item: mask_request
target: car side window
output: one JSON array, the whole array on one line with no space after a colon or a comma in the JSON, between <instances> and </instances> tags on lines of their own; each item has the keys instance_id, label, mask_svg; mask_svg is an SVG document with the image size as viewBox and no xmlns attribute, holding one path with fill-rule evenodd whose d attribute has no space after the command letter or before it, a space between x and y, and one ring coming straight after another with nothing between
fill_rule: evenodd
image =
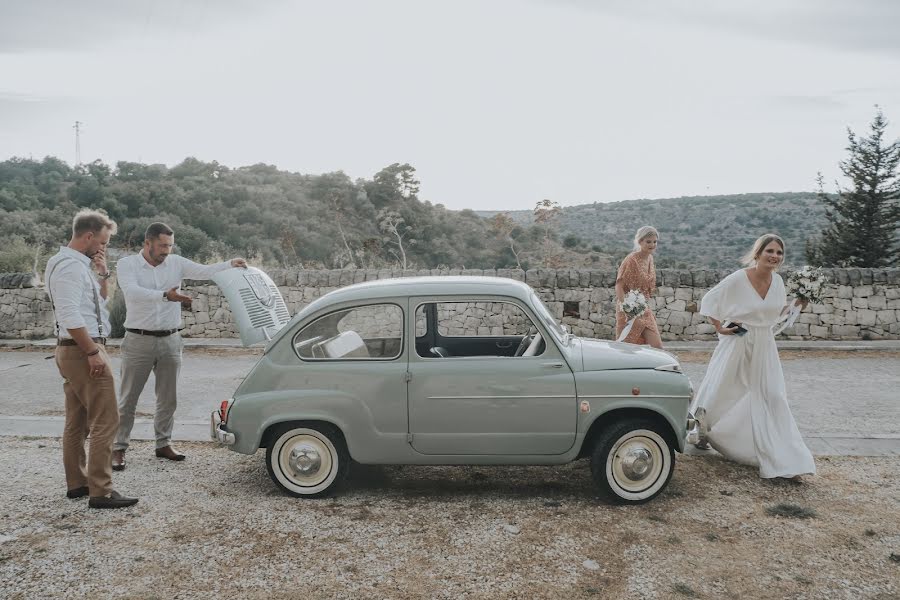
<instances>
[{"instance_id":1,"label":"car side window","mask_svg":"<svg viewBox=\"0 0 900 600\"><path fill-rule=\"evenodd\" d=\"M403 311L399 306L392 304L378 304L348 308L324 315L305 326L295 335L293 343L298 356L304 360L381 360L398 358L402 352L403 336Z\"/></svg>"},{"instance_id":2,"label":"car side window","mask_svg":"<svg viewBox=\"0 0 900 600\"><path fill-rule=\"evenodd\" d=\"M512 302L498 301L478 301L439 302L420 304L416 310L416 353L423 358L435 358L489 356L517 358L523 356L540 356L546 348L546 343L537 335L538 330L529 316L520 306ZM429 321L428 315L433 310L433 321ZM427 327L434 327L436 331L429 331Z\"/></svg>"}]
</instances>

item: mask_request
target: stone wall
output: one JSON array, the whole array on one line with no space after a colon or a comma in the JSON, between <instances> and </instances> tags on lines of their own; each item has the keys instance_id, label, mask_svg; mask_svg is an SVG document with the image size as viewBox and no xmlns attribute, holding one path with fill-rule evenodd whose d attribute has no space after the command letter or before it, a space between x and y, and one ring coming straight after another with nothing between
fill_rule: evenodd
<instances>
[{"instance_id":1,"label":"stone wall","mask_svg":"<svg viewBox=\"0 0 900 600\"><path fill-rule=\"evenodd\" d=\"M269 273L281 291L292 314L327 292L352 283L405 276L428 275L488 275L523 280L535 289L557 317L570 326L576 335L608 339L614 336L614 270L501 270L432 270L410 271L388 270L342 270L320 271L274 270ZM828 283L824 304L808 306L796 325L783 334L789 339L900 339L900 269L825 269ZM658 293L651 301L664 340L695 340L714 339L713 328L696 312L702 295L729 272L702 270L691 271L662 269L657 271ZM43 338L52 336L52 312L43 287L36 287L31 275L0 276L0 338ZM217 287L209 282L186 281L183 289L195 299L191 310L183 312L186 337L236 337L236 329L226 302Z\"/></svg>"}]
</instances>

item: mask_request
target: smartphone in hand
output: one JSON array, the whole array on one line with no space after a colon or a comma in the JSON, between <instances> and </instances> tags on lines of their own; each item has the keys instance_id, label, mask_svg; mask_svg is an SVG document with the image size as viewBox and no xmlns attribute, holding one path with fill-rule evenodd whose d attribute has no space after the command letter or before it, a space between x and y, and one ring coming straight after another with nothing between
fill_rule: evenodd
<instances>
[{"instance_id":1,"label":"smartphone in hand","mask_svg":"<svg viewBox=\"0 0 900 600\"><path fill-rule=\"evenodd\" d=\"M735 327L733 334L739 336L743 335L747 333L747 329L743 328L741 324L732 322L729 322L724 325L725 328L730 329Z\"/></svg>"}]
</instances>

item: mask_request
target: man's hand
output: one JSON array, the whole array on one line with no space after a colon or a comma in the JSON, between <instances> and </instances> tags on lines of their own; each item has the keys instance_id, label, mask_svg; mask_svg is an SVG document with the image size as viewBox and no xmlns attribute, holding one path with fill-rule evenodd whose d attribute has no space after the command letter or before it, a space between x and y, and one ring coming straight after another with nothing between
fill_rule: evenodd
<instances>
[{"instance_id":1,"label":"man's hand","mask_svg":"<svg viewBox=\"0 0 900 600\"><path fill-rule=\"evenodd\" d=\"M102 352L88 357L89 371L89 375L92 380L102 376L106 368L106 362Z\"/></svg>"},{"instance_id":2,"label":"man's hand","mask_svg":"<svg viewBox=\"0 0 900 600\"><path fill-rule=\"evenodd\" d=\"M232 267L237 268L247 268L248 265L245 259L241 258L233 258L230 263Z\"/></svg>"},{"instance_id":3,"label":"man's hand","mask_svg":"<svg viewBox=\"0 0 900 600\"><path fill-rule=\"evenodd\" d=\"M105 250L102 249L92 256L92 263L98 274L98 275L105 276L108 274L108 268L105 255Z\"/></svg>"},{"instance_id":4,"label":"man's hand","mask_svg":"<svg viewBox=\"0 0 900 600\"><path fill-rule=\"evenodd\" d=\"M192 300L190 297L182 294L178 291L178 287L174 287L169 290L165 294L168 301L173 302L180 302L184 308L190 308Z\"/></svg>"}]
</instances>

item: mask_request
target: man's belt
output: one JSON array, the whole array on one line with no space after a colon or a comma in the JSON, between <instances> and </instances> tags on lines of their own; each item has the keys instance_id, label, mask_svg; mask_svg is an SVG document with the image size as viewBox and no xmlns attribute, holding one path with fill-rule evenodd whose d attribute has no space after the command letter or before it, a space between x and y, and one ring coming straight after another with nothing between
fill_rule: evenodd
<instances>
[{"instance_id":1,"label":"man's belt","mask_svg":"<svg viewBox=\"0 0 900 600\"><path fill-rule=\"evenodd\" d=\"M178 329L162 330L149 330L126 328L125 331L136 334L149 336L160 337L165 337L173 334L178 332Z\"/></svg>"},{"instance_id":2,"label":"man's belt","mask_svg":"<svg viewBox=\"0 0 900 600\"><path fill-rule=\"evenodd\" d=\"M77 342L73 339L67 339L57 339L57 346L77 346ZM102 345L106 345L106 338L93 337L95 338L90 338L96 343Z\"/></svg>"}]
</instances>

